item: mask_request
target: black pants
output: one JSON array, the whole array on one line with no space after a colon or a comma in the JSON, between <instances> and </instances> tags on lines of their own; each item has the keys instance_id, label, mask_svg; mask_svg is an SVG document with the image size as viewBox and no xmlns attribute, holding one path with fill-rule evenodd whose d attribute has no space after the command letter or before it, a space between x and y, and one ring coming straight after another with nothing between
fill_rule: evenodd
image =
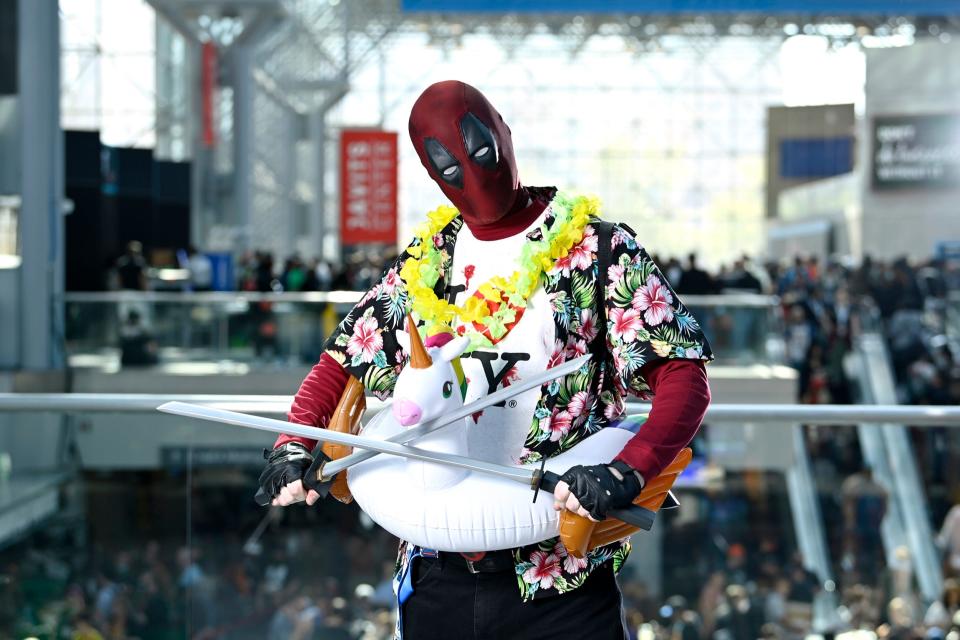
<instances>
[{"instance_id":1,"label":"black pants","mask_svg":"<svg viewBox=\"0 0 960 640\"><path fill-rule=\"evenodd\" d=\"M404 604L402 613L403 640L564 640L568 639L623 640L627 637L621 603L621 595L610 563L597 567L582 586L570 592L527 602L521 600L516 574L512 571L471 574L463 565L426 557L414 559L413 574L414 592Z\"/></svg>"}]
</instances>

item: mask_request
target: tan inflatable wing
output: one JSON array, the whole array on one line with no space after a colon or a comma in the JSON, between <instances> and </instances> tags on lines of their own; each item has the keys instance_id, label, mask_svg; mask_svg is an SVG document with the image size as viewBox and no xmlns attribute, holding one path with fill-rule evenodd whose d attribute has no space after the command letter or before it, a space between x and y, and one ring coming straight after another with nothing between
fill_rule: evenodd
<instances>
[{"instance_id":1,"label":"tan inflatable wing","mask_svg":"<svg viewBox=\"0 0 960 640\"><path fill-rule=\"evenodd\" d=\"M571 555L581 558L593 549L626 537L641 529L612 518L597 523L564 509L560 516L559 529L561 541ZM692 460L692 449L684 448L676 457L673 462L664 469L659 476L648 482L633 503L656 513L666 501L669 492L678 477Z\"/></svg>"},{"instance_id":2,"label":"tan inflatable wing","mask_svg":"<svg viewBox=\"0 0 960 640\"><path fill-rule=\"evenodd\" d=\"M327 429L343 433L358 434L361 418L366 409L363 384L355 376L350 376L342 396L332 415ZM335 476L329 491L338 500L346 504L350 503L353 499L347 484L346 469ZM332 460L340 459L352 453L352 447L327 442L322 444L322 451Z\"/></svg>"}]
</instances>

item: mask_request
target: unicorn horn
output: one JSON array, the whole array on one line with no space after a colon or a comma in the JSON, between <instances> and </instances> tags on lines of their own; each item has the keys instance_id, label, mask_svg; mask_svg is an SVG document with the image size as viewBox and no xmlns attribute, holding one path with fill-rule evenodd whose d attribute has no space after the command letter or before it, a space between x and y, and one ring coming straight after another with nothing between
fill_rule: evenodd
<instances>
[{"instance_id":1,"label":"unicorn horn","mask_svg":"<svg viewBox=\"0 0 960 640\"><path fill-rule=\"evenodd\" d=\"M415 323L411 315L407 315L407 330L410 336L410 342L411 356L409 366L415 369L426 369L433 365L432 360L425 348Z\"/></svg>"}]
</instances>

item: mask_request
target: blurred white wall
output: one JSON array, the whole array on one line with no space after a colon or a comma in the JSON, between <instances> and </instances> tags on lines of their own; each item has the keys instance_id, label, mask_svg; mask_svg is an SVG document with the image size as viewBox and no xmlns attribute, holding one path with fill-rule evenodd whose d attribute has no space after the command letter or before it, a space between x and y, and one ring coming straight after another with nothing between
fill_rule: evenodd
<instances>
[{"instance_id":1,"label":"blurred white wall","mask_svg":"<svg viewBox=\"0 0 960 640\"><path fill-rule=\"evenodd\" d=\"M864 253L883 258L905 255L915 259L924 259L932 256L937 241L960 240L960 185L876 190L871 183L871 156L874 118L880 116L940 114L954 113L960 119L960 41L946 43L931 39L917 42L909 47L867 49L865 116L860 124L858 139L859 157L863 159L861 176L863 229L862 245Z\"/></svg>"}]
</instances>

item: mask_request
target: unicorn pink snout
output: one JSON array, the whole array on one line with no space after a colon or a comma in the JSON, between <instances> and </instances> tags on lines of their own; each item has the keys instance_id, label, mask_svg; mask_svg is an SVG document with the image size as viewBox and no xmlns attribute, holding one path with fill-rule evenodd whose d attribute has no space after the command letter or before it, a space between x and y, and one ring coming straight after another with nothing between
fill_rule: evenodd
<instances>
[{"instance_id":1,"label":"unicorn pink snout","mask_svg":"<svg viewBox=\"0 0 960 640\"><path fill-rule=\"evenodd\" d=\"M403 426L410 426L416 424L420 421L422 414L422 408L414 402L404 399L399 399L394 402L393 407L393 414L397 421Z\"/></svg>"}]
</instances>

